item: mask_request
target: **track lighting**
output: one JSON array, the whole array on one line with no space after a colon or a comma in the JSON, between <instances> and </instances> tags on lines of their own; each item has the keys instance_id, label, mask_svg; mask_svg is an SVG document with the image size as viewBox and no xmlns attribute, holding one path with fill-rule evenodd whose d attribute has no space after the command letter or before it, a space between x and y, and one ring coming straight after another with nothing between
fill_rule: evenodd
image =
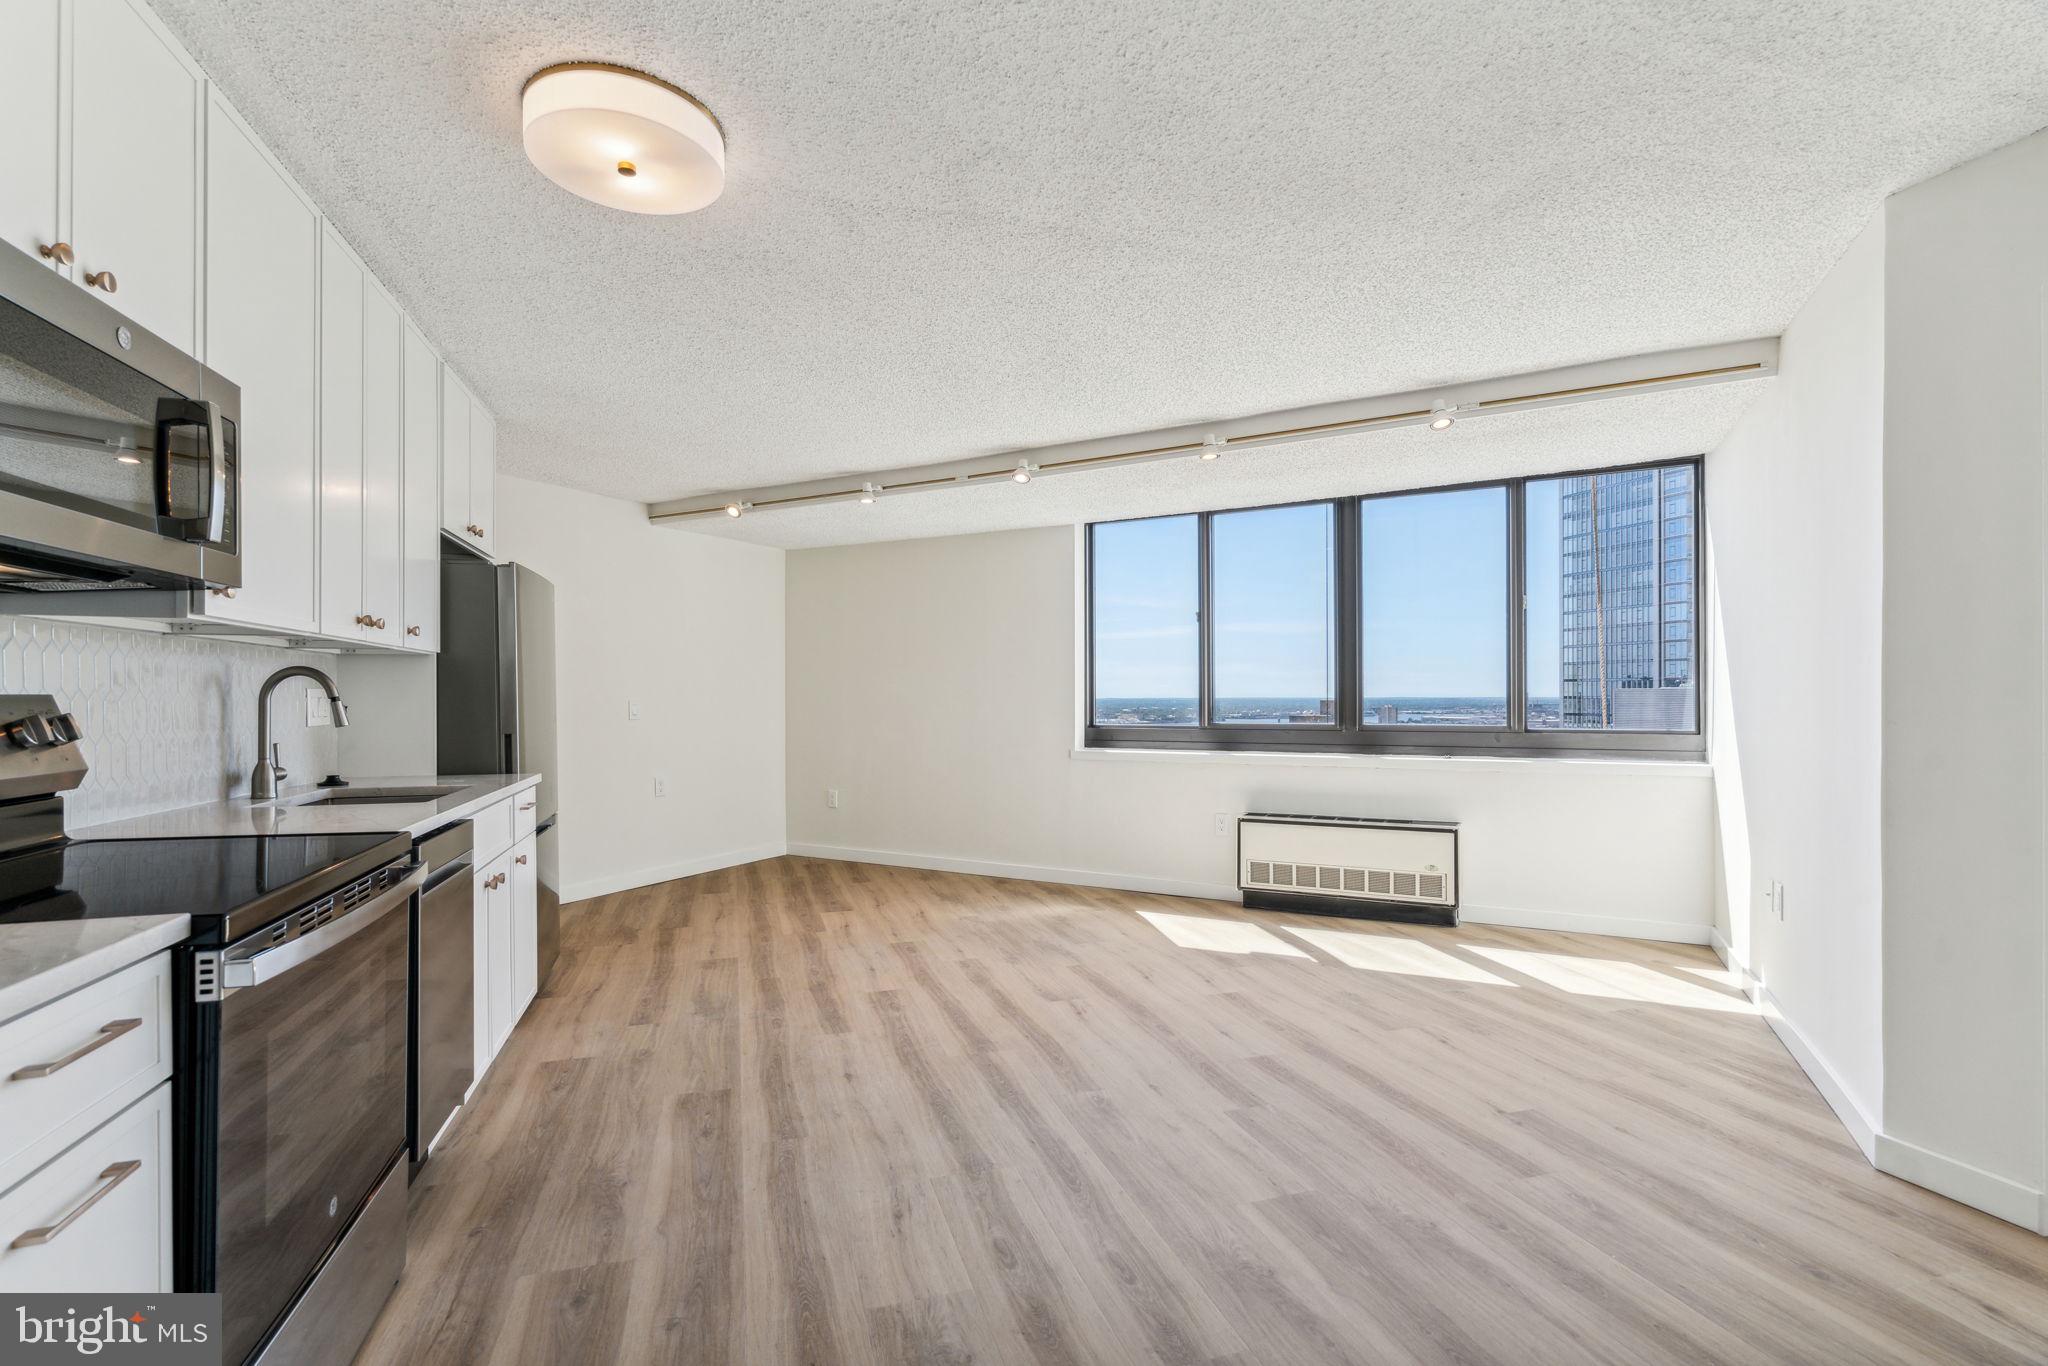
<instances>
[{"instance_id":1,"label":"track lighting","mask_svg":"<svg viewBox=\"0 0 2048 1366\"><path fill-rule=\"evenodd\" d=\"M1205 461L1212 461L1218 458L1227 444L1225 440L1211 433L1205 440L1199 458Z\"/></svg>"},{"instance_id":2,"label":"track lighting","mask_svg":"<svg viewBox=\"0 0 2048 1366\"><path fill-rule=\"evenodd\" d=\"M1022 484L1030 482L1034 468L1028 460L1020 460L1012 477L1013 481Z\"/></svg>"},{"instance_id":3,"label":"track lighting","mask_svg":"<svg viewBox=\"0 0 2048 1366\"><path fill-rule=\"evenodd\" d=\"M863 483L858 502L865 504L874 504L880 491L879 486L871 482Z\"/></svg>"},{"instance_id":4,"label":"track lighting","mask_svg":"<svg viewBox=\"0 0 2048 1366\"><path fill-rule=\"evenodd\" d=\"M732 518L738 518L751 505L745 502L734 502L726 505L725 509L726 515Z\"/></svg>"},{"instance_id":5,"label":"track lighting","mask_svg":"<svg viewBox=\"0 0 2048 1366\"><path fill-rule=\"evenodd\" d=\"M1455 419L1452 414L1458 409L1455 405L1440 400L1432 406L1433 417L1429 424L1432 430L1443 431L1454 425Z\"/></svg>"}]
</instances>

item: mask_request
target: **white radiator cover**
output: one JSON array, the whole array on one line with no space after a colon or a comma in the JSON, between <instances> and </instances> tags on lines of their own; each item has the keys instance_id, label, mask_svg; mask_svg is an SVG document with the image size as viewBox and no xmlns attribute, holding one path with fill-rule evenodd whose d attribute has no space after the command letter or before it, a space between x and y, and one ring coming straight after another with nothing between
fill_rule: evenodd
<instances>
[{"instance_id":1,"label":"white radiator cover","mask_svg":"<svg viewBox=\"0 0 2048 1366\"><path fill-rule=\"evenodd\" d=\"M1282 893L1451 911L1458 905L1457 866L1457 826L1452 823L1252 813L1239 818L1239 886L1246 893Z\"/></svg>"}]
</instances>

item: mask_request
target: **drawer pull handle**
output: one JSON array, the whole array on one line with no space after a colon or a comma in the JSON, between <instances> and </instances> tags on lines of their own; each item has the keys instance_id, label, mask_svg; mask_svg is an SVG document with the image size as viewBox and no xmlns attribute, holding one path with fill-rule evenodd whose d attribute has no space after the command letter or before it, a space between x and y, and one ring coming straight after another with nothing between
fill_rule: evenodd
<instances>
[{"instance_id":1,"label":"drawer pull handle","mask_svg":"<svg viewBox=\"0 0 2048 1366\"><path fill-rule=\"evenodd\" d=\"M535 809L536 802L528 802L520 805L518 809L524 811L529 811Z\"/></svg>"},{"instance_id":2,"label":"drawer pull handle","mask_svg":"<svg viewBox=\"0 0 2048 1366\"><path fill-rule=\"evenodd\" d=\"M141 1018L127 1018L104 1024L94 1038L66 1055L53 1061L22 1067L12 1073L10 1080L26 1080L46 1077L60 1071L143 1024Z\"/></svg>"},{"instance_id":3,"label":"drawer pull handle","mask_svg":"<svg viewBox=\"0 0 2048 1366\"><path fill-rule=\"evenodd\" d=\"M141 1160L131 1160L110 1165L102 1171L97 1179L105 1183L82 1201L55 1224L30 1230L16 1237L10 1245L10 1250L43 1245L51 1242L127 1179L141 1169Z\"/></svg>"}]
</instances>

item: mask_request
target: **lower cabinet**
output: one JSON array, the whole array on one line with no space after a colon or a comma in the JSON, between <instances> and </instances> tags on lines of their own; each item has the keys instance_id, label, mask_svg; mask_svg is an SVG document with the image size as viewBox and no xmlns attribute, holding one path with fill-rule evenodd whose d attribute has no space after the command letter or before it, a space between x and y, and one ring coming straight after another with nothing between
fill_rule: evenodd
<instances>
[{"instance_id":1,"label":"lower cabinet","mask_svg":"<svg viewBox=\"0 0 2048 1366\"><path fill-rule=\"evenodd\" d=\"M535 836L529 833L481 864L474 876L474 1026L475 1074L479 1080L500 1051L537 993L537 860ZM497 828L492 809L480 814L475 823L479 831ZM488 853L488 843L479 848L480 856Z\"/></svg>"},{"instance_id":2,"label":"lower cabinet","mask_svg":"<svg viewBox=\"0 0 2048 1366\"><path fill-rule=\"evenodd\" d=\"M0 1293L77 1292L88 1286L93 1294L169 1292L172 1288L170 1139L171 1117L170 1083L166 1080L0 1197Z\"/></svg>"}]
</instances>

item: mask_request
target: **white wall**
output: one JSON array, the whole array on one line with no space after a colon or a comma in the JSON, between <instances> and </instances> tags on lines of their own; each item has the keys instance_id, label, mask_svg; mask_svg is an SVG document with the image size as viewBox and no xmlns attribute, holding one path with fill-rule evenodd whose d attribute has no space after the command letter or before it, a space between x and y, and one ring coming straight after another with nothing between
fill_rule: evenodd
<instances>
[{"instance_id":1,"label":"white wall","mask_svg":"<svg viewBox=\"0 0 2048 1366\"><path fill-rule=\"evenodd\" d=\"M1869 1155L1882 1120L1879 676L1883 574L1884 215L1880 211L1811 296L1782 338L1779 374L1704 466L1712 611L1711 755L1716 773L1717 924L1734 958L1762 982L1771 1016ZM1766 889L1773 880L1784 885L1784 919L1773 914Z\"/></svg>"},{"instance_id":2,"label":"white wall","mask_svg":"<svg viewBox=\"0 0 2048 1366\"><path fill-rule=\"evenodd\" d=\"M1214 816L1262 809L1458 819L1461 823L1462 903L1469 919L1703 941L1710 922L1711 783L1705 765L1521 760L1076 756L1076 532L1057 528L791 552L788 558L789 837L791 850L1234 898L1234 828L1218 834ZM840 790L840 808L826 807L827 788Z\"/></svg>"},{"instance_id":3,"label":"white wall","mask_svg":"<svg viewBox=\"0 0 2048 1366\"><path fill-rule=\"evenodd\" d=\"M561 873L565 900L656 882L782 852L784 831L783 552L652 526L642 505L501 476L497 496L496 554L531 567L556 586L560 747ZM655 777L665 779L668 796L653 797ZM627 720L628 700L639 703L639 720Z\"/></svg>"},{"instance_id":4,"label":"white wall","mask_svg":"<svg viewBox=\"0 0 2048 1366\"><path fill-rule=\"evenodd\" d=\"M2048 875L2048 714L2044 714L2044 483L2048 289L2048 133L2039 134L1898 194L1888 203L1883 660L1884 1007L1887 1167L1971 1201L2038 1225L2048 1176Z\"/></svg>"}]
</instances>

